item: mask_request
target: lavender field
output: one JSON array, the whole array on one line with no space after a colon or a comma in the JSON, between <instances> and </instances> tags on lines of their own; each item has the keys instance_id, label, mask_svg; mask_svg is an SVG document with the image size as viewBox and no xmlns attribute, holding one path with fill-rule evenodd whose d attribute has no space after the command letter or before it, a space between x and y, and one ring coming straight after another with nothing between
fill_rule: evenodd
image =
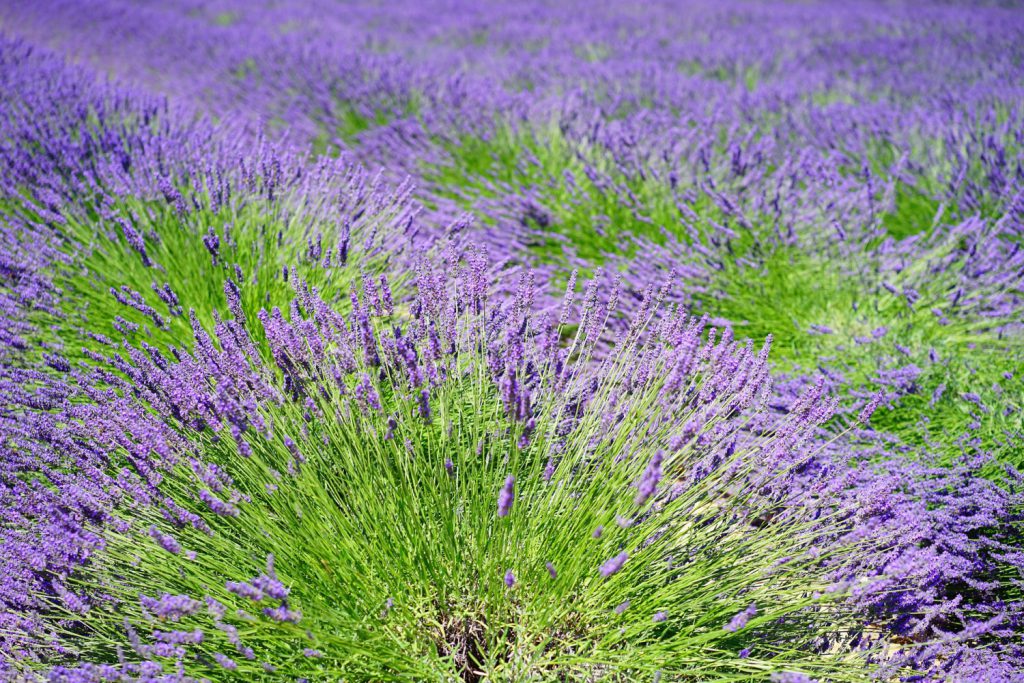
<instances>
[{"instance_id":1,"label":"lavender field","mask_svg":"<svg viewBox=\"0 0 1024 683\"><path fill-rule=\"evenodd\" d=\"M0 681L57 683L226 681L667 682L1024 681L1024 6L1011 2L711 0L469 2L465 0L0 0Z\"/></svg>"}]
</instances>

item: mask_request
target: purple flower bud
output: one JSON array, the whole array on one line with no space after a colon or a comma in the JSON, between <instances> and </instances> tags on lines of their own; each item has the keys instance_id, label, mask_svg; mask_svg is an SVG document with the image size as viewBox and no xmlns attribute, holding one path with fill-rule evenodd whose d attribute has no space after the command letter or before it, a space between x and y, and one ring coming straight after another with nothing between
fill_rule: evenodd
<instances>
[{"instance_id":1,"label":"purple flower bud","mask_svg":"<svg viewBox=\"0 0 1024 683\"><path fill-rule=\"evenodd\" d=\"M429 399L430 398L428 390L422 389L419 395L419 410L420 416L425 422L429 423L431 420L431 411Z\"/></svg>"},{"instance_id":2,"label":"purple flower bud","mask_svg":"<svg viewBox=\"0 0 1024 683\"><path fill-rule=\"evenodd\" d=\"M219 254L220 239L212 226L210 226L208 232L203 237L203 242L212 257L214 265L216 265Z\"/></svg>"},{"instance_id":3,"label":"purple flower bud","mask_svg":"<svg viewBox=\"0 0 1024 683\"><path fill-rule=\"evenodd\" d=\"M498 497L498 517L504 517L508 515L513 504L515 496L514 489L515 480L514 476L509 475L506 480L504 485L501 490Z\"/></svg>"},{"instance_id":4,"label":"purple flower bud","mask_svg":"<svg viewBox=\"0 0 1024 683\"><path fill-rule=\"evenodd\" d=\"M977 405L982 405L982 401L981 396L974 392L965 392L961 394L961 395L964 400L968 401Z\"/></svg>"},{"instance_id":5,"label":"purple flower bud","mask_svg":"<svg viewBox=\"0 0 1024 683\"><path fill-rule=\"evenodd\" d=\"M638 492L634 502L639 506L644 504L655 491L662 475L661 466L663 458L663 451L658 451L654 455L637 484Z\"/></svg>"},{"instance_id":6,"label":"purple flower bud","mask_svg":"<svg viewBox=\"0 0 1024 683\"><path fill-rule=\"evenodd\" d=\"M392 293L387 277L382 274L379 279L380 283L384 313L389 316L393 315L394 311L394 305Z\"/></svg>"},{"instance_id":7,"label":"purple flower bud","mask_svg":"<svg viewBox=\"0 0 1024 683\"><path fill-rule=\"evenodd\" d=\"M126 219L118 219L121 225L123 233L129 245L141 256L144 266L151 267L152 263L147 254L144 241L142 236Z\"/></svg>"},{"instance_id":8,"label":"purple flower bud","mask_svg":"<svg viewBox=\"0 0 1024 683\"><path fill-rule=\"evenodd\" d=\"M199 498L209 507L211 511L218 515L224 516L237 517L239 513L238 508L231 504L223 501L213 495L210 491L204 489L199 492Z\"/></svg>"},{"instance_id":9,"label":"purple flower bud","mask_svg":"<svg viewBox=\"0 0 1024 683\"><path fill-rule=\"evenodd\" d=\"M770 683L815 683L815 680L805 674L796 672L779 672L770 674Z\"/></svg>"},{"instance_id":10,"label":"purple flower bud","mask_svg":"<svg viewBox=\"0 0 1024 683\"><path fill-rule=\"evenodd\" d=\"M739 631L746 626L750 618L756 616L757 612L756 603L751 603L748 607L734 616L724 628L726 631L733 632Z\"/></svg>"},{"instance_id":11,"label":"purple flower bud","mask_svg":"<svg viewBox=\"0 0 1024 683\"><path fill-rule=\"evenodd\" d=\"M554 566L551 562L547 562L546 567L551 578L556 580L557 576L557 572Z\"/></svg>"},{"instance_id":12,"label":"purple flower bud","mask_svg":"<svg viewBox=\"0 0 1024 683\"><path fill-rule=\"evenodd\" d=\"M511 588L516 583L516 579L512 570L508 569L504 576L504 582L506 586Z\"/></svg>"},{"instance_id":13,"label":"purple flower bud","mask_svg":"<svg viewBox=\"0 0 1024 683\"><path fill-rule=\"evenodd\" d=\"M286 606L282 605L275 608L263 608L263 614L272 620L283 623L298 623L301 619L301 613L295 610L289 610Z\"/></svg>"},{"instance_id":14,"label":"purple flower bud","mask_svg":"<svg viewBox=\"0 0 1024 683\"><path fill-rule=\"evenodd\" d=\"M241 597L247 598L255 602L263 600L265 596L261 589L248 583L230 581L225 584L226 590Z\"/></svg>"},{"instance_id":15,"label":"purple flower bud","mask_svg":"<svg viewBox=\"0 0 1024 683\"><path fill-rule=\"evenodd\" d=\"M260 590L267 597L274 600L282 601L286 600L289 594L289 589L282 584L278 579L273 576L269 576L264 574L257 577L251 581L252 585Z\"/></svg>"},{"instance_id":16,"label":"purple flower bud","mask_svg":"<svg viewBox=\"0 0 1024 683\"><path fill-rule=\"evenodd\" d=\"M381 410L381 405L378 394L369 375L363 372L360 382L356 387L354 392L356 398L366 410Z\"/></svg>"},{"instance_id":17,"label":"purple flower bud","mask_svg":"<svg viewBox=\"0 0 1024 683\"><path fill-rule=\"evenodd\" d=\"M600 566L599 571L603 578L608 578L620 571L625 562L629 557L628 553L624 551L608 560Z\"/></svg>"},{"instance_id":18,"label":"purple flower bud","mask_svg":"<svg viewBox=\"0 0 1024 683\"><path fill-rule=\"evenodd\" d=\"M880 391L871 398L861 411L858 417L858 423L866 424L879 405L883 397L882 393Z\"/></svg>"},{"instance_id":19,"label":"purple flower bud","mask_svg":"<svg viewBox=\"0 0 1024 683\"><path fill-rule=\"evenodd\" d=\"M553 476L555 469L554 462L553 458L549 458L545 467L543 474L543 479L545 483L550 483L550 481Z\"/></svg>"},{"instance_id":20,"label":"purple flower bud","mask_svg":"<svg viewBox=\"0 0 1024 683\"><path fill-rule=\"evenodd\" d=\"M165 550L173 554L177 554L181 552L181 547L176 540L172 536L164 534L158 530L155 526L151 526L149 530L150 536Z\"/></svg>"},{"instance_id":21,"label":"purple flower bud","mask_svg":"<svg viewBox=\"0 0 1024 683\"><path fill-rule=\"evenodd\" d=\"M168 204L173 205L177 214L183 216L186 212L184 200L181 194L178 190L167 177L161 177L158 182L158 188L163 195Z\"/></svg>"},{"instance_id":22,"label":"purple flower bud","mask_svg":"<svg viewBox=\"0 0 1024 683\"><path fill-rule=\"evenodd\" d=\"M227 670L233 671L237 669L237 664L232 659L221 653L213 653L214 658L220 666Z\"/></svg>"},{"instance_id":23,"label":"purple flower bud","mask_svg":"<svg viewBox=\"0 0 1024 683\"><path fill-rule=\"evenodd\" d=\"M161 631L157 630L153 632L152 637L158 642L175 645L194 644L198 644L203 641L204 635L200 629L196 629L192 631Z\"/></svg>"}]
</instances>

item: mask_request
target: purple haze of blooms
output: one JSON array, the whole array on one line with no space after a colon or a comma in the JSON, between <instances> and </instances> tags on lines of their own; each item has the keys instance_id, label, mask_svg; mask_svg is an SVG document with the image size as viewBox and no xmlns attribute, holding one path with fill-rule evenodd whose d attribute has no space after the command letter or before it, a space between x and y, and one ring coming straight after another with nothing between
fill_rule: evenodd
<instances>
[{"instance_id":1,"label":"purple haze of blooms","mask_svg":"<svg viewBox=\"0 0 1024 683\"><path fill-rule=\"evenodd\" d=\"M218 115L250 111L241 139L247 144L259 134L254 121L279 119L301 141L330 130L328 144L388 166L391 174L415 173L445 157L424 139L460 140L468 132L487 131L496 111L528 132L530 123L564 111L560 129L569 145L601 149L627 178L659 178L681 218L664 229L690 235L710 222L693 208L703 202L715 208L715 241L726 244L752 221L768 217L781 241L841 266L858 243L880 243L872 264L896 303L933 309L944 326L976 310L989 326L1020 329L1020 168L1013 163L1020 123L1020 14L1004 8L929 4L912 13L872 4L820 4L793 11L787 3L706 3L681 17L670 4L651 3L632 21L610 6L582 15L576 2L531 6L531 21L522 21L512 3L468 13L463 6L399 5L408 21L394 22L312 1L246 8L229 27L178 3L40 0L3 7L2 25L61 45L89 62ZM95 457L116 447L101 440L93 454L80 448L96 436L78 426L65 438L46 416L74 393L67 383L18 366L36 336L28 312L59 312L60 295L47 273L70 264L60 227L81 207L75 198L84 193L163 201L180 217L196 209L195 198L175 185L182 174L197 173L209 189L211 214L228 205L230 192L266 181L260 192L277 197L297 189L269 155L254 164L272 171L255 180L250 156L233 191L193 161L235 164L234 153L201 129L169 124L168 103L84 78L85 68L69 68L27 44L3 40L0 77L7 107L0 123L0 193L19 202L28 189L34 218L0 225L0 347L2 404L25 408L0 414L2 442L21 445L4 461L0 602L16 622L3 621L0 633L16 633L41 605L32 597L56 589L65 602L88 603L45 577L66 577L102 549L102 527L119 499L155 505L160 462L132 455L137 478L118 482ZM848 537L873 540L859 573L887 577L884 584L853 597L868 619L920 640L962 628L962 614L1020 611L1000 595L996 578L1022 563L1012 531L1020 498L987 484L971 462L944 471L891 459L873 468L842 466L850 457L891 456L898 445L880 442L857 449L840 444L827 457L800 464L787 481L798 494L806 472L828 470L836 483L807 497L829 495L849 518ZM550 227L557 214L542 193L512 184L479 208L500 227L474 233L505 258L535 236L528 224ZM667 247L633 239L642 265L624 278L622 302L638 307L652 270L673 262L705 290L713 285L706 273L726 264L724 252L698 242L692 250L666 235ZM899 243L877 227L902 204L904 188L959 215L935 226L935 239L964 244L934 258L919 238ZM618 199L641 225L655 222L625 183L603 168L567 174L573 202L586 203L586 180ZM1002 647L996 660L983 658L985 637L999 642L998 626L989 626L975 649L947 650L936 661L967 662L975 669L949 680L978 680L1019 655ZM43 490L24 485L23 472L67 470L64 459L80 471ZM528 415L528 394L518 367L505 383L512 414ZM157 256L156 243L132 228L119 234L148 266ZM347 141L341 131L349 111L334 102L352 106L362 121L390 120ZM944 171L937 183L914 152L921 139L945 142L931 147ZM929 277L956 270L960 287L928 302ZM290 363L281 343L281 368L297 392L317 386ZM877 172L873 144L881 138L894 149L895 165ZM913 390L913 372L881 376L896 395ZM74 364L48 352L48 367L67 374ZM594 63L578 54L603 43L612 47ZM199 526L202 520L169 506L176 523ZM863 172L849 172L843 157L872 159ZM182 315L175 293L162 290L171 315ZM343 237L335 253L344 262L356 240ZM211 493L232 487L204 470ZM134 373L126 389L148 391L147 380ZM924 273L917 281L899 276L911 262ZM397 50L362 50L366 37ZM106 416L82 409L111 431L118 426ZM128 673L155 678L148 661ZM118 344L95 329L88 332L98 344ZM628 380L632 388L646 381L640 366ZM481 24L491 27L482 46L475 38ZM611 104L587 93L617 93ZM794 455L806 452L795 439L786 445ZM122 124L132 118L148 123L135 129ZM964 596L959 605L947 599L952 590ZM121 675L96 667L95 677ZM1010 220L989 221L1002 210Z\"/></svg>"}]
</instances>

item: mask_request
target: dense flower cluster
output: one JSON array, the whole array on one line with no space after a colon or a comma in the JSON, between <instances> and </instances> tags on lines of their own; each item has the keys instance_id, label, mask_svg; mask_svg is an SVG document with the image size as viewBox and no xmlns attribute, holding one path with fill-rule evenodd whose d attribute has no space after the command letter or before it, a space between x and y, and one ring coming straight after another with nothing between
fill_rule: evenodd
<instances>
[{"instance_id":1,"label":"dense flower cluster","mask_svg":"<svg viewBox=\"0 0 1024 683\"><path fill-rule=\"evenodd\" d=\"M997 6L752 3L506 3L162 2L40 0L0 7L0 674L4 680L99 681L288 680L1020 680L1024 659L1024 212L1024 14Z\"/></svg>"}]
</instances>

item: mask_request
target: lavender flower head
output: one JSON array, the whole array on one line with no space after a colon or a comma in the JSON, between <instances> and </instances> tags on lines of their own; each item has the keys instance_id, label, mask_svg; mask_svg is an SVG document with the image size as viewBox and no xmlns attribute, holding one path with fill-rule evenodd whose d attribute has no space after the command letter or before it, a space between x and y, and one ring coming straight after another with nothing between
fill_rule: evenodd
<instances>
[{"instance_id":1,"label":"lavender flower head","mask_svg":"<svg viewBox=\"0 0 1024 683\"><path fill-rule=\"evenodd\" d=\"M638 492L634 502L639 506L644 504L655 492L662 475L661 468L663 457L663 452L658 450L652 458L641 478L637 483Z\"/></svg>"},{"instance_id":2,"label":"lavender flower head","mask_svg":"<svg viewBox=\"0 0 1024 683\"><path fill-rule=\"evenodd\" d=\"M756 604L751 603L748 607L734 616L724 627L725 631L736 632L744 628L747 624L750 618L756 616L757 612Z\"/></svg>"},{"instance_id":3,"label":"lavender flower head","mask_svg":"<svg viewBox=\"0 0 1024 683\"><path fill-rule=\"evenodd\" d=\"M620 571L629 556L627 552L623 551L606 561L599 567L599 572L603 578L608 578Z\"/></svg>"},{"instance_id":4,"label":"lavender flower head","mask_svg":"<svg viewBox=\"0 0 1024 683\"><path fill-rule=\"evenodd\" d=\"M515 476L509 475L506 479L498 497L498 517L504 517L509 514L513 504L515 496L514 490L515 480Z\"/></svg>"}]
</instances>

